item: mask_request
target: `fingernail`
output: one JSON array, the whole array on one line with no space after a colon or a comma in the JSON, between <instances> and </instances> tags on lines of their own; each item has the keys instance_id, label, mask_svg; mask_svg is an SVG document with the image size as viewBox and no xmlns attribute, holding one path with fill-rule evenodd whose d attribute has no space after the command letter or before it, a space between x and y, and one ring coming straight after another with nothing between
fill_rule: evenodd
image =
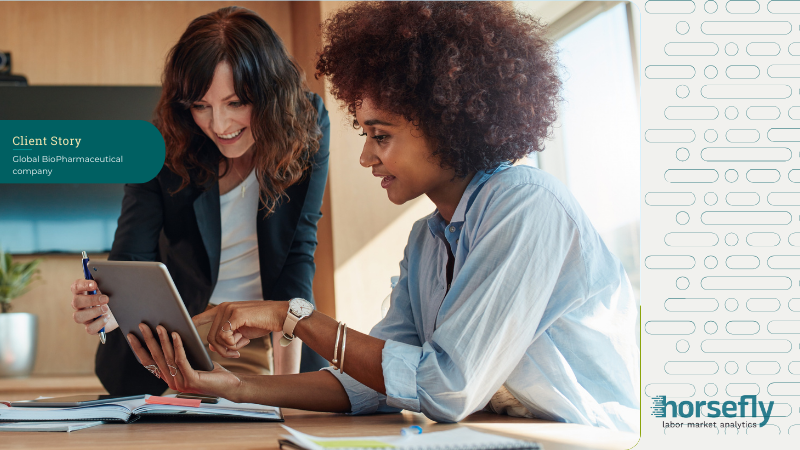
<instances>
[{"instance_id":1,"label":"fingernail","mask_svg":"<svg viewBox=\"0 0 800 450\"><path fill-rule=\"evenodd\" d=\"M174 332L172 334L173 339L177 340L178 338L179 340L179 336L178 333Z\"/></svg>"},{"instance_id":2,"label":"fingernail","mask_svg":"<svg viewBox=\"0 0 800 450\"><path fill-rule=\"evenodd\" d=\"M126 339L127 339L129 343L132 343L131 335L129 334L130 335L126 335Z\"/></svg>"},{"instance_id":3,"label":"fingernail","mask_svg":"<svg viewBox=\"0 0 800 450\"><path fill-rule=\"evenodd\" d=\"M89 288L94 288L94 283L90 282L88 284Z\"/></svg>"},{"instance_id":4,"label":"fingernail","mask_svg":"<svg viewBox=\"0 0 800 450\"><path fill-rule=\"evenodd\" d=\"M103 302L107 302L106 303L109 301L109 297L105 295L104 295L99 299Z\"/></svg>"},{"instance_id":5,"label":"fingernail","mask_svg":"<svg viewBox=\"0 0 800 450\"><path fill-rule=\"evenodd\" d=\"M107 305L103 305L102 304L101 309L104 312L108 312L109 310L109 309Z\"/></svg>"},{"instance_id":6,"label":"fingernail","mask_svg":"<svg viewBox=\"0 0 800 450\"><path fill-rule=\"evenodd\" d=\"M105 322L103 323L107 323L109 319L107 318L109 317L104 317L103 321Z\"/></svg>"}]
</instances>

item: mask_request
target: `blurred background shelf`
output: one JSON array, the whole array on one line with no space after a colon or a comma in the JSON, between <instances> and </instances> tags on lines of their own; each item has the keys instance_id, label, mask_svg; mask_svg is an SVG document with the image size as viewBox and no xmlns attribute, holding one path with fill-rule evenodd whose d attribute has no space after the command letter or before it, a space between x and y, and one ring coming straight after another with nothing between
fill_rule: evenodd
<instances>
[{"instance_id":1,"label":"blurred background shelf","mask_svg":"<svg viewBox=\"0 0 800 450\"><path fill-rule=\"evenodd\" d=\"M81 394L107 394L96 375L79 375L75 376L62 375L58 376L34 376L26 378L0 378L0 401L11 401L31 399L41 396L51 397Z\"/></svg>"}]
</instances>

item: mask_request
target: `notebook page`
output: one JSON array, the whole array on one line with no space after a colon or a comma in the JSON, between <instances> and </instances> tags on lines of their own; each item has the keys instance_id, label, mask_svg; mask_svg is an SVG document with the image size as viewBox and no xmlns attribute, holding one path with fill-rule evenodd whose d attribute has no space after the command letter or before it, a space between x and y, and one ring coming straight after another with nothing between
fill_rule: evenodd
<instances>
[{"instance_id":1,"label":"notebook page","mask_svg":"<svg viewBox=\"0 0 800 450\"><path fill-rule=\"evenodd\" d=\"M420 435L400 436L399 431L397 436L336 437L328 438L309 435L287 427L282 427L292 434L286 437L296 444L304 448L319 450L324 449L332 449L389 448L413 450L418 449L508 449L540 449L539 445L533 442L524 441L496 435L484 433L464 427L455 428L447 431L424 433Z\"/></svg>"},{"instance_id":2,"label":"notebook page","mask_svg":"<svg viewBox=\"0 0 800 450\"><path fill-rule=\"evenodd\" d=\"M243 417L265 418L279 420L280 418L280 408L271 406L248 403L237 403L224 399L220 398L218 404L203 404L202 402L200 407L185 407L172 405L150 404L144 404L140 405L133 410L133 414L187 414L210 415L227 415Z\"/></svg>"}]
</instances>

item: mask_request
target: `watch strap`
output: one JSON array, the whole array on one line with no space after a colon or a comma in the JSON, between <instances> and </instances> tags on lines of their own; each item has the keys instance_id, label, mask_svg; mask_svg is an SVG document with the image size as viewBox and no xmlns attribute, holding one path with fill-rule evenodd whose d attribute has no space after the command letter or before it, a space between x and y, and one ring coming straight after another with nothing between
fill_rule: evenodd
<instances>
[{"instance_id":1,"label":"watch strap","mask_svg":"<svg viewBox=\"0 0 800 450\"><path fill-rule=\"evenodd\" d=\"M313 304L301 298L296 298L289 301L289 306L283 328L283 334L280 340L281 346L285 347L289 345L294 338L294 330L298 321L310 315L313 310ZM293 312L293 306L298 309Z\"/></svg>"},{"instance_id":2,"label":"watch strap","mask_svg":"<svg viewBox=\"0 0 800 450\"><path fill-rule=\"evenodd\" d=\"M294 338L294 329L297 323L301 318L297 316L292 312L290 307L287 313L286 319L284 323L283 330L283 334L280 340L280 344L284 347L289 345Z\"/></svg>"}]
</instances>

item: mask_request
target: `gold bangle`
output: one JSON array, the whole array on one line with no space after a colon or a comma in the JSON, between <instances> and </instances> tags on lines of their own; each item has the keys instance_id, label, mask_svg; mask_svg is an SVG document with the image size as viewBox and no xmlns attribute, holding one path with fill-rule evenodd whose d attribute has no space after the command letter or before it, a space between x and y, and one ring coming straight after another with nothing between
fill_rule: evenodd
<instances>
[{"instance_id":1,"label":"gold bangle","mask_svg":"<svg viewBox=\"0 0 800 450\"><path fill-rule=\"evenodd\" d=\"M342 344L341 359L341 363L339 367L340 373L340 374L343 373L344 362L345 354L346 338L347 330L346 324L343 324L344 332L343 330Z\"/></svg>"},{"instance_id":2,"label":"gold bangle","mask_svg":"<svg viewBox=\"0 0 800 450\"><path fill-rule=\"evenodd\" d=\"M334 349L333 358L331 362L334 367L338 369L337 365L338 363L337 355L340 336L342 324L342 322L338 322L337 327L337 332L335 341L335 345Z\"/></svg>"}]
</instances>

